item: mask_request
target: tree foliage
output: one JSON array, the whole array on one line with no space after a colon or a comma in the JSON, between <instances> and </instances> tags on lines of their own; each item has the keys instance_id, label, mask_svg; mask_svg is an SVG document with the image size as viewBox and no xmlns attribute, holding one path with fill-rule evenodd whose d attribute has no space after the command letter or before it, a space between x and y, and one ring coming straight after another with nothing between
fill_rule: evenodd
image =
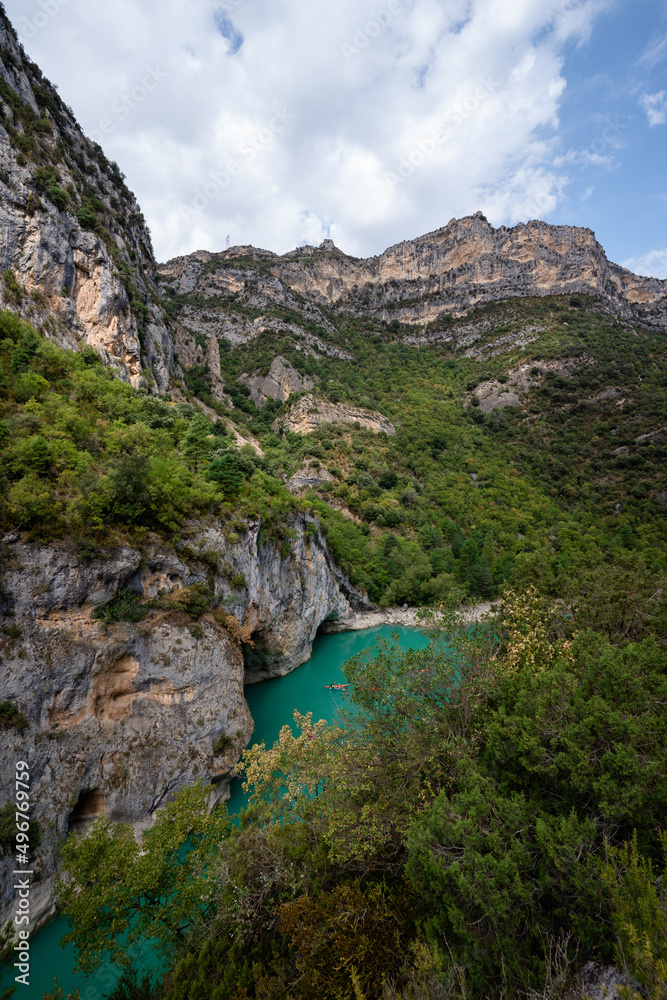
<instances>
[{"instance_id":1,"label":"tree foliage","mask_svg":"<svg viewBox=\"0 0 667 1000\"><path fill-rule=\"evenodd\" d=\"M432 639L427 649L404 651L387 640L345 665L350 686L346 710L334 724L295 712L295 728L285 726L272 748L261 744L244 752L241 768L251 800L236 826L200 816L204 792L184 793L171 805L178 827L161 818L138 850L128 830L115 831L103 820L90 834L65 845L67 866L75 877L62 901L75 926L72 936L85 962L105 951L118 958L117 933L130 922L131 933L152 934L169 944L175 961L160 990L165 1000L310 997L380 1000L402 997L524 997L548 989L555 998L567 987L575 955L625 963L656 1000L664 986L665 901L660 874L665 837L659 833L667 806L667 671L662 649L652 636L622 645L588 629L578 632L575 616L531 591L506 594L499 612L473 627L454 612L431 613L423 622ZM201 853L188 869L174 851L190 830Z\"/></svg>"}]
</instances>

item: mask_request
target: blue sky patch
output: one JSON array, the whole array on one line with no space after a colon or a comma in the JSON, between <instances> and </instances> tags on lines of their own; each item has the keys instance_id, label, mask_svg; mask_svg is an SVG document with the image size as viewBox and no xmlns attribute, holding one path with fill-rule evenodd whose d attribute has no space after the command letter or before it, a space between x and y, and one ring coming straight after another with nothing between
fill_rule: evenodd
<instances>
[{"instance_id":1,"label":"blue sky patch","mask_svg":"<svg viewBox=\"0 0 667 1000\"><path fill-rule=\"evenodd\" d=\"M215 12L215 22L219 32L230 44L230 49L232 54L236 54L240 49L243 44L244 40L243 36L234 25L228 16L221 11Z\"/></svg>"}]
</instances>

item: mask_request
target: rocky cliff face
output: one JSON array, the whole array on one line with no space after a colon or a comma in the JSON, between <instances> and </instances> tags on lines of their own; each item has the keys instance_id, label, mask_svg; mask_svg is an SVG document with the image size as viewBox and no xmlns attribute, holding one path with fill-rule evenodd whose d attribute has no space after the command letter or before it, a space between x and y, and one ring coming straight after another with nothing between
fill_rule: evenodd
<instances>
[{"instance_id":1,"label":"rocky cliff face","mask_svg":"<svg viewBox=\"0 0 667 1000\"><path fill-rule=\"evenodd\" d=\"M242 535L226 537L220 528L204 527L195 537L196 549L170 550L157 541L142 552L126 547L98 559L82 561L64 547L23 544L17 536L6 536L1 547L6 610L12 613L12 634L3 633L0 649L0 691L29 718L29 728L20 733L5 729L0 760L2 786L9 789L17 755L31 761L33 811L44 835L34 866L43 873L33 892L33 918L39 920L49 913L56 844L60 838L99 815L146 827L156 811L183 784L199 778L214 784L214 800L226 797L229 772L252 733L252 723L244 697L244 684L287 673L308 659L318 627L327 619L343 617L366 603L336 568L314 520L302 514L295 520L290 553L283 554L270 542L260 542L260 523L250 524ZM207 581L221 604L243 627L230 633L211 615L194 622L181 611L154 611L142 623L106 625L92 617L95 609L126 588L140 590L145 597ZM11 909L11 891L0 904L0 927ZM4 876L11 867L11 858L0 859Z\"/></svg>"},{"instance_id":2,"label":"rocky cliff face","mask_svg":"<svg viewBox=\"0 0 667 1000\"><path fill-rule=\"evenodd\" d=\"M460 315L474 306L519 296L535 296L576 292L597 295L618 315L663 329L667 324L667 281L640 277L608 261L592 230L533 221L508 228L495 228L481 214L450 222L447 226L414 240L405 241L372 258L360 260L345 255L328 241L319 248L303 247L282 256L247 247L231 249L216 255L198 253L162 266L163 276L179 294L213 292L262 309L270 302L294 309L326 328L326 309L406 324L433 324L449 315ZM237 329L236 337L252 337L253 324L227 318L228 334ZM262 318L254 323L267 328Z\"/></svg>"},{"instance_id":3,"label":"rocky cliff face","mask_svg":"<svg viewBox=\"0 0 667 1000\"><path fill-rule=\"evenodd\" d=\"M257 407L262 410L270 398L285 403L293 393L306 392L312 389L315 384L312 378L300 376L293 366L281 356L277 356L272 362L268 371L263 372L259 371L250 376L242 375L239 380L245 383L249 390L251 398ZM213 337L210 343L214 343Z\"/></svg>"},{"instance_id":4,"label":"rocky cliff face","mask_svg":"<svg viewBox=\"0 0 667 1000\"><path fill-rule=\"evenodd\" d=\"M133 194L127 189L117 164L109 163L100 147L86 139L74 117L36 65L26 57L5 14L0 12L0 270L5 273L4 306L20 313L65 347L89 344L126 380L137 386L150 385L165 393L176 370L171 339L165 324L155 277L155 263L149 234Z\"/></svg>"}]
</instances>

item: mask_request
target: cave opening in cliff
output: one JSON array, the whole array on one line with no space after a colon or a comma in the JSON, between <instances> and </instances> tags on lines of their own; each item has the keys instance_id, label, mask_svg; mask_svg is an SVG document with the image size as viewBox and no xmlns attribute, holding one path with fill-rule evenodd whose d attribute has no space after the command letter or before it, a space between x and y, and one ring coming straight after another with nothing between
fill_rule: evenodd
<instances>
[{"instance_id":1,"label":"cave opening in cliff","mask_svg":"<svg viewBox=\"0 0 667 1000\"><path fill-rule=\"evenodd\" d=\"M260 630L251 633L250 642L242 644L242 649L244 665L244 684L250 684L255 683L259 680L263 680L271 676L270 665L275 658L275 649L267 642L266 635Z\"/></svg>"},{"instance_id":2,"label":"cave opening in cliff","mask_svg":"<svg viewBox=\"0 0 667 1000\"><path fill-rule=\"evenodd\" d=\"M98 788L94 789L81 790L76 804L68 818L68 832L80 831L93 822L100 816L106 814L106 797Z\"/></svg>"}]
</instances>

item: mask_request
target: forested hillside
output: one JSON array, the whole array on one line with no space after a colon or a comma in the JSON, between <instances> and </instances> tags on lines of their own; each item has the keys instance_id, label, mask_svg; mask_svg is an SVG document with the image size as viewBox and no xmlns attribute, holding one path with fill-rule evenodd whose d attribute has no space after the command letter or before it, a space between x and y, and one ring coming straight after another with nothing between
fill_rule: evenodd
<instances>
[{"instance_id":1,"label":"forested hillside","mask_svg":"<svg viewBox=\"0 0 667 1000\"><path fill-rule=\"evenodd\" d=\"M580 563L592 560L645 562L648 574L663 570L667 489L664 477L667 435L667 361L664 334L616 320L597 300L581 296L517 299L481 308L431 329L388 324L318 309L320 323L304 318L303 304L291 308L261 299L254 307L236 298L202 300L167 287L169 314L206 344L195 323L205 320L207 332L228 322L244 323L245 342L233 344L219 336L220 366L226 390L235 402L234 419L258 436L274 476L287 480L300 471L314 488L306 496L327 527L333 552L354 581L366 587L375 602L417 604L438 602L457 586L479 597L492 596L511 579L532 580L555 597ZM268 397L259 410L241 376L265 376L277 355L315 384L314 397L340 405L378 411L396 426L396 435L378 434L349 422L322 423L309 433L284 432L281 426L300 392L285 401ZM184 368L192 394L214 404L207 367L202 364ZM244 300L258 296L250 281ZM303 334L317 339L310 347Z\"/></svg>"}]
</instances>

